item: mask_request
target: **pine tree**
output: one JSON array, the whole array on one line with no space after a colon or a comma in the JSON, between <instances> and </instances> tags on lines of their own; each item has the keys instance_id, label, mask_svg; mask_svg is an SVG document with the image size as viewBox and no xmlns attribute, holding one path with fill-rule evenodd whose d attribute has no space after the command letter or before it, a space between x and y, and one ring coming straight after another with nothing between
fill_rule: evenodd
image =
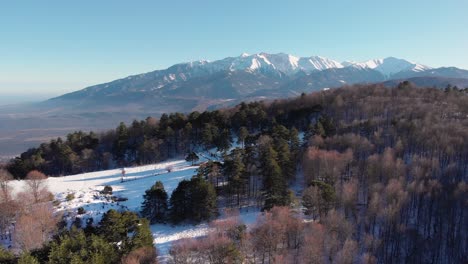
<instances>
[{"instance_id":1,"label":"pine tree","mask_svg":"<svg viewBox=\"0 0 468 264\"><path fill-rule=\"evenodd\" d=\"M188 218L190 213L190 205L189 188L190 182L187 180L182 180L178 185L171 195L170 200L170 217L172 222L177 223L182 221Z\"/></svg>"},{"instance_id":2,"label":"pine tree","mask_svg":"<svg viewBox=\"0 0 468 264\"><path fill-rule=\"evenodd\" d=\"M263 209L269 210L274 206L278 206L289 205L287 187L285 179L282 175L281 169L277 161L277 154L272 146L267 146L263 151L261 158L261 169L264 183L265 203Z\"/></svg>"},{"instance_id":3,"label":"pine tree","mask_svg":"<svg viewBox=\"0 0 468 264\"><path fill-rule=\"evenodd\" d=\"M118 263L121 253L115 245L105 240L100 236L94 235L87 237L83 231L81 230L72 229L71 231L52 243L49 255L49 259L48 263L53 264L87 263L100 264L109 264Z\"/></svg>"},{"instance_id":4,"label":"pine tree","mask_svg":"<svg viewBox=\"0 0 468 264\"><path fill-rule=\"evenodd\" d=\"M11 264L15 263L15 256L10 252L4 249L0 245L0 263Z\"/></svg>"},{"instance_id":5,"label":"pine tree","mask_svg":"<svg viewBox=\"0 0 468 264\"><path fill-rule=\"evenodd\" d=\"M231 147L232 143L232 138L231 133L229 129L223 129L219 135L216 139L216 146L218 150L219 151L224 152L228 150Z\"/></svg>"},{"instance_id":6,"label":"pine tree","mask_svg":"<svg viewBox=\"0 0 468 264\"><path fill-rule=\"evenodd\" d=\"M198 222L208 220L217 214L216 199L216 193L213 185L199 176L194 176L190 181L184 180L180 182L172 194L170 200L170 210L171 220L176 223L186 220Z\"/></svg>"},{"instance_id":7,"label":"pine tree","mask_svg":"<svg viewBox=\"0 0 468 264\"><path fill-rule=\"evenodd\" d=\"M291 156L290 149L288 143L284 140L280 140L276 145L275 143L275 147L277 154L278 165L279 165L282 171L283 177L288 180L293 180L294 178L295 167L293 165L293 161Z\"/></svg>"},{"instance_id":8,"label":"pine tree","mask_svg":"<svg viewBox=\"0 0 468 264\"><path fill-rule=\"evenodd\" d=\"M189 122L188 121L182 131L183 137L183 142L184 148L181 150L186 152L190 151L191 153L192 149L192 145L196 142L193 142L193 136L192 138L193 131L193 127L191 123Z\"/></svg>"},{"instance_id":9,"label":"pine tree","mask_svg":"<svg viewBox=\"0 0 468 264\"><path fill-rule=\"evenodd\" d=\"M242 148L244 148L245 142L245 140L249 134L249 133L246 127L242 126L243 127L240 127L238 134L238 139L237 143L240 144L241 144Z\"/></svg>"},{"instance_id":10,"label":"pine tree","mask_svg":"<svg viewBox=\"0 0 468 264\"><path fill-rule=\"evenodd\" d=\"M275 125L273 128L272 133L272 137L275 142L277 142L281 140L284 140L289 141L290 137L290 132L287 128L282 125Z\"/></svg>"},{"instance_id":11,"label":"pine tree","mask_svg":"<svg viewBox=\"0 0 468 264\"><path fill-rule=\"evenodd\" d=\"M191 162L192 167L196 161L197 162L199 159L198 155L194 152L190 152L185 159L186 161Z\"/></svg>"},{"instance_id":12,"label":"pine tree","mask_svg":"<svg viewBox=\"0 0 468 264\"><path fill-rule=\"evenodd\" d=\"M325 214L328 210L332 209L336 200L336 196L334 188L330 185L326 183L319 181L312 181L310 186L304 190L303 197L303 204L306 209L306 214L311 214L314 218L317 214L321 216Z\"/></svg>"},{"instance_id":13,"label":"pine tree","mask_svg":"<svg viewBox=\"0 0 468 264\"><path fill-rule=\"evenodd\" d=\"M240 196L243 188L245 184L246 170L243 160L244 152L240 149L234 149L230 155L226 156L224 166L224 173L228 176L229 188L230 192L237 195L237 205L240 206Z\"/></svg>"},{"instance_id":14,"label":"pine tree","mask_svg":"<svg viewBox=\"0 0 468 264\"><path fill-rule=\"evenodd\" d=\"M144 200L143 202L141 215L146 218L152 223L160 222L164 222L166 218L168 209L168 203L167 205L168 196L161 181L157 181L150 189L146 190L143 196Z\"/></svg>"},{"instance_id":15,"label":"pine tree","mask_svg":"<svg viewBox=\"0 0 468 264\"><path fill-rule=\"evenodd\" d=\"M327 136L326 135L326 132L322 123L320 119L319 119L315 125L314 124L313 131L313 135L317 135L323 137Z\"/></svg>"},{"instance_id":16,"label":"pine tree","mask_svg":"<svg viewBox=\"0 0 468 264\"><path fill-rule=\"evenodd\" d=\"M128 233L133 231L138 223L138 217L135 213L127 211L120 213L113 209L111 209L103 215L102 219L99 224L98 234L105 238L108 242L115 242L115 243L127 240Z\"/></svg>"},{"instance_id":17,"label":"pine tree","mask_svg":"<svg viewBox=\"0 0 468 264\"><path fill-rule=\"evenodd\" d=\"M22 254L18 260L17 264L40 264L38 260L34 257L29 254L29 253L26 252Z\"/></svg>"},{"instance_id":18,"label":"pine tree","mask_svg":"<svg viewBox=\"0 0 468 264\"><path fill-rule=\"evenodd\" d=\"M323 137L327 137L335 135L336 131L336 127L334 123L333 119L328 116L321 116L317 122L315 128L315 134Z\"/></svg>"},{"instance_id":19,"label":"pine tree","mask_svg":"<svg viewBox=\"0 0 468 264\"><path fill-rule=\"evenodd\" d=\"M297 161L298 157L299 157L300 147L300 143L299 134L298 130L294 127L290 130L290 141L289 141L291 153L292 160ZM294 167L296 167L295 165Z\"/></svg>"},{"instance_id":20,"label":"pine tree","mask_svg":"<svg viewBox=\"0 0 468 264\"><path fill-rule=\"evenodd\" d=\"M128 129L125 124L125 123L121 122L117 128L116 131L116 138L114 142L113 149L114 159L120 163L124 163L126 156L127 147L128 143Z\"/></svg>"},{"instance_id":21,"label":"pine tree","mask_svg":"<svg viewBox=\"0 0 468 264\"><path fill-rule=\"evenodd\" d=\"M202 143L206 150L212 147L214 143L214 141L217 136L217 128L214 128L210 123L206 123L203 128L201 136Z\"/></svg>"},{"instance_id":22,"label":"pine tree","mask_svg":"<svg viewBox=\"0 0 468 264\"><path fill-rule=\"evenodd\" d=\"M199 222L211 219L217 214L216 196L216 192L212 184L200 177L193 177L191 180L191 188L190 192L191 204L191 209L194 222Z\"/></svg>"},{"instance_id":23,"label":"pine tree","mask_svg":"<svg viewBox=\"0 0 468 264\"><path fill-rule=\"evenodd\" d=\"M132 238L132 250L144 247L153 247L153 237L152 233L150 229L149 222L145 219L141 219L136 227L135 233L134 234Z\"/></svg>"}]
</instances>

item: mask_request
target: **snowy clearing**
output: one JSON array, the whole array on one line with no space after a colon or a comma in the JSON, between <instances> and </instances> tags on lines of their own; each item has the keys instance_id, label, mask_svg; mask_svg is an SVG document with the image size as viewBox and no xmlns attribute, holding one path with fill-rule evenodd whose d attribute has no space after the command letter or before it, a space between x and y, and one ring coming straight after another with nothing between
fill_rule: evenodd
<instances>
[{"instance_id":1,"label":"snowy clearing","mask_svg":"<svg viewBox=\"0 0 468 264\"><path fill-rule=\"evenodd\" d=\"M191 166L191 163L181 159L168 161L155 164L129 168L125 168L125 175L124 182L122 182L122 169L117 169L59 177L51 177L46 180L49 189L54 195L56 200L54 204L57 211L63 213L70 225L78 213L78 208L83 207L86 212L79 216L82 220L82 225L86 224L85 220L92 217L96 225L101 219L103 214L110 209L121 210L129 210L138 212L143 201L143 194L157 181L162 181L169 197L180 181L191 178L196 172L197 166ZM202 223L198 225L184 225L156 224L151 226L155 244L159 254L159 258L163 263L167 259L170 247L172 243L183 238L193 238L205 236L210 229L208 223ZM241 213L240 218L247 225L254 223L259 214L258 210L253 209ZM104 195L100 193L107 184L113 188L113 196L129 199L125 201L113 201L109 195ZM15 194L24 189L25 181L14 181L10 184ZM200 155L200 162L206 161L208 155ZM73 194L74 198L66 200L68 194ZM171 172L167 171L168 166L172 168Z\"/></svg>"}]
</instances>

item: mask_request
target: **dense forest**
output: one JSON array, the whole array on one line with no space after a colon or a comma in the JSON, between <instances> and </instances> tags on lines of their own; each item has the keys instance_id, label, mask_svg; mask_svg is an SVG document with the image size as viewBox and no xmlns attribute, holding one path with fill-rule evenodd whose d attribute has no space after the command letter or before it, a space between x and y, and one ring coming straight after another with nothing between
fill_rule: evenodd
<instances>
[{"instance_id":1,"label":"dense forest","mask_svg":"<svg viewBox=\"0 0 468 264\"><path fill-rule=\"evenodd\" d=\"M417 88L408 83L401 83L397 88L387 88L377 85L359 85L301 95L297 98L262 102L243 103L233 108L203 112L163 114L160 119L150 118L127 125L121 123L116 129L101 134L77 132L29 150L11 162L6 168L16 179L25 178L30 171L37 170L51 176L57 176L118 167L152 163L182 156L195 163L199 152L216 149L223 154L221 161L214 160L200 164L197 174L189 181L182 181L169 198L159 182L146 191L141 215L151 222L197 222L214 219L221 209L254 206L265 211L253 228L247 229L239 222L212 221L215 231L199 240L183 240L173 245L170 252L173 263L419 263L462 263L468 260L468 94L456 89ZM81 239L102 239L106 241L123 241L108 237L101 226L87 235L85 227ZM44 260L54 264L54 244L65 240L68 236L64 235L50 245ZM125 257L138 247L133 247L113 257Z\"/></svg>"}]
</instances>

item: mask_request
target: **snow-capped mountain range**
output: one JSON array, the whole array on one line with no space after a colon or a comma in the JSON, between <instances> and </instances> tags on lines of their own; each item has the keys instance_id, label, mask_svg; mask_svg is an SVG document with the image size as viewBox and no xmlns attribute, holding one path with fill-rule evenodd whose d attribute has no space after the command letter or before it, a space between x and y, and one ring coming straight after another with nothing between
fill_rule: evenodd
<instances>
[{"instance_id":1,"label":"snow-capped mountain range","mask_svg":"<svg viewBox=\"0 0 468 264\"><path fill-rule=\"evenodd\" d=\"M372 69L382 73L385 77L403 71L411 71L418 72L431 69L431 67L401 59L390 57L382 59L375 59L362 62L345 61L341 63L331 59L319 56L303 57L297 57L293 55L283 53L271 54L263 53L251 54L244 53L237 57L230 57L212 62L204 60L189 63L190 66L196 68L202 68L210 73L227 70L234 71L244 70L247 71L278 71L284 74L289 75L295 74L301 71L307 73L329 69L352 67Z\"/></svg>"},{"instance_id":2,"label":"snow-capped mountain range","mask_svg":"<svg viewBox=\"0 0 468 264\"><path fill-rule=\"evenodd\" d=\"M238 56L212 61L202 60L176 64L166 69L130 76L110 82L93 86L46 101L62 107L77 109L91 109L100 108L107 112L111 108L116 108L120 111L123 105L131 105L132 109L138 108L146 111L154 109L150 112L169 111L190 111L194 109L204 109L224 105L228 102L232 104L244 100L251 100L269 98L279 98L322 89L360 83L376 83L418 77L418 82L428 84L435 81L435 78L446 78L435 82L438 86L453 81L449 78L468 79L468 71L452 67L446 68L435 68L393 57L381 59L375 59L363 62L354 62L350 61L340 62L320 56L299 57L284 53L271 54L262 52L255 54L244 53ZM422 77L431 77L430 81L421 80ZM465 83L458 79L455 83Z\"/></svg>"},{"instance_id":3,"label":"snow-capped mountain range","mask_svg":"<svg viewBox=\"0 0 468 264\"><path fill-rule=\"evenodd\" d=\"M372 69L378 71L386 76L390 76L399 72L406 71L421 72L427 70L432 69L432 67L416 63L411 62L406 60L392 57L388 57L383 59L376 59L370 60L363 62L358 62L346 61L340 64L345 67L358 67Z\"/></svg>"}]
</instances>

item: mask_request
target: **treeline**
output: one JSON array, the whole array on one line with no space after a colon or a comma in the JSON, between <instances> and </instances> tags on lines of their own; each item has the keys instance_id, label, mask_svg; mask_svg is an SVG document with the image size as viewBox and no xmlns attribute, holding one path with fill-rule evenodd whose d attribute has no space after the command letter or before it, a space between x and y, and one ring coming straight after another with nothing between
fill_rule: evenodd
<instances>
[{"instance_id":1,"label":"treeline","mask_svg":"<svg viewBox=\"0 0 468 264\"><path fill-rule=\"evenodd\" d=\"M318 113L321 108L320 104L309 105L305 101L305 94L303 100L297 99L299 106L291 102L278 102L272 105L266 104L261 102L243 103L235 108L216 111L198 112L193 112L187 115L180 113L164 114L158 119L149 117L145 120L134 121L128 126L122 122L116 129L100 134L79 131L70 134L64 139L60 138L52 140L48 143L43 143L39 147L30 149L11 161L7 167L16 179L22 179L30 170L38 170L50 176L59 176L101 170L118 167L153 163L176 157L184 156L194 150L198 150L216 148L221 151L228 150L232 144L233 136L238 135L242 127L251 133L270 129L278 123L288 127L305 128L309 122L308 118L311 113Z\"/></svg>"}]
</instances>

